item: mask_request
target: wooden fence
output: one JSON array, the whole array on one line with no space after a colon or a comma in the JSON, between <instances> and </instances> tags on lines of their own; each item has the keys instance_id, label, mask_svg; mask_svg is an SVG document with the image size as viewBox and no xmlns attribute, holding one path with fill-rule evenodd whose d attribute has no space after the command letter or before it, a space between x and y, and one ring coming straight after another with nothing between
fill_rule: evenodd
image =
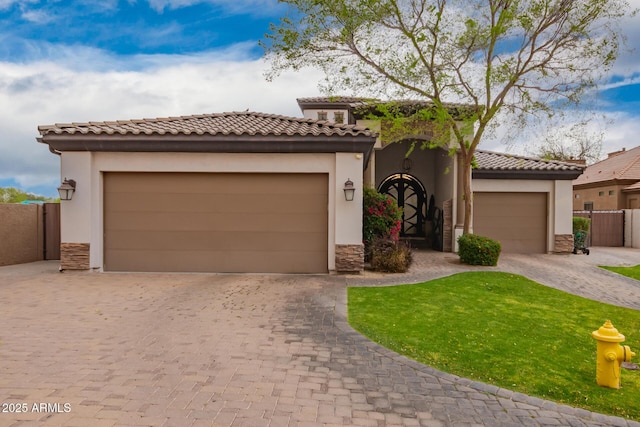
<instances>
[{"instance_id":1,"label":"wooden fence","mask_svg":"<svg viewBox=\"0 0 640 427\"><path fill-rule=\"evenodd\" d=\"M591 222L588 244L590 246L617 247L621 247L625 245L624 237L625 233L625 215L623 210L616 210L614 211L574 211L574 216L590 218Z\"/></svg>"},{"instance_id":2,"label":"wooden fence","mask_svg":"<svg viewBox=\"0 0 640 427\"><path fill-rule=\"evenodd\" d=\"M43 248L44 251L43 256L43 260L60 260L60 254L61 233L60 228L60 203L44 203L43 208L44 235Z\"/></svg>"}]
</instances>

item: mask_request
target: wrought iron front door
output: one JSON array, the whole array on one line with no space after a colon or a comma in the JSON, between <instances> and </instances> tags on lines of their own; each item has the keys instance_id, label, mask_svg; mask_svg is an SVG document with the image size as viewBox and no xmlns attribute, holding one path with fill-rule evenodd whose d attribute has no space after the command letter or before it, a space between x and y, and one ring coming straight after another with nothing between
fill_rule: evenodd
<instances>
[{"instance_id":1,"label":"wrought iron front door","mask_svg":"<svg viewBox=\"0 0 640 427\"><path fill-rule=\"evenodd\" d=\"M403 208L403 218L400 237L425 237L424 223L426 214L426 205L427 195L423 185L417 178L409 174L403 173L389 175L380 185L378 191L394 198L397 202L399 206Z\"/></svg>"}]
</instances>

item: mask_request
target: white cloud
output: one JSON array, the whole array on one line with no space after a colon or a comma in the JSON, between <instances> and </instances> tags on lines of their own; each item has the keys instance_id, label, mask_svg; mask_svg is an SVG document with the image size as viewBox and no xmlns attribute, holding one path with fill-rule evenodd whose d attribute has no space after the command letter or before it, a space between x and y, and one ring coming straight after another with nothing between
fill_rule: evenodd
<instances>
[{"instance_id":1,"label":"white cloud","mask_svg":"<svg viewBox=\"0 0 640 427\"><path fill-rule=\"evenodd\" d=\"M45 11L39 10L27 10L22 13L22 18L33 23L40 24L46 24L53 21L55 18L53 15Z\"/></svg>"},{"instance_id":2,"label":"white cloud","mask_svg":"<svg viewBox=\"0 0 640 427\"><path fill-rule=\"evenodd\" d=\"M10 49L11 52L20 52L13 62L28 63L50 62L59 66L78 71L131 71L168 66L183 63L204 63L226 61L241 61L255 57L256 41L239 42L219 49L200 52L186 55L174 54L150 54L120 55L94 47L79 45L70 45L39 40L31 40L0 33L0 54L3 48ZM156 31L164 31L162 28Z\"/></svg>"},{"instance_id":3,"label":"white cloud","mask_svg":"<svg viewBox=\"0 0 640 427\"><path fill-rule=\"evenodd\" d=\"M28 3L33 3L34 0L29 1L29 0L25 1L21 0L0 0L0 11L8 9L15 4L22 5Z\"/></svg>"},{"instance_id":4,"label":"white cloud","mask_svg":"<svg viewBox=\"0 0 640 427\"><path fill-rule=\"evenodd\" d=\"M621 47L621 51L619 57L612 70L613 74L621 76L626 76L640 72L640 57L637 52L640 48L640 15L630 15L620 20L617 24L626 38L625 42ZM630 0L629 3L632 9L640 9L640 0Z\"/></svg>"},{"instance_id":5,"label":"white cloud","mask_svg":"<svg viewBox=\"0 0 640 427\"><path fill-rule=\"evenodd\" d=\"M640 141L636 135L640 135L640 122L637 116L632 116L628 114L620 113L611 115L611 119L615 120L615 125L610 127L605 135L603 143L603 155L612 152L620 150L623 148L630 149L640 145Z\"/></svg>"},{"instance_id":6,"label":"white cloud","mask_svg":"<svg viewBox=\"0 0 640 427\"><path fill-rule=\"evenodd\" d=\"M283 6L278 4L278 0L235 0L231 1L227 0L148 0L151 8L160 13L167 9L177 9L203 3L211 4L218 6L227 13L232 15L241 14L249 14L255 16L260 16L271 15L280 10L284 10Z\"/></svg>"},{"instance_id":7,"label":"white cloud","mask_svg":"<svg viewBox=\"0 0 640 427\"><path fill-rule=\"evenodd\" d=\"M635 85L640 84L640 75L636 75L634 76L629 76L620 81L603 84L598 86L599 91L604 91L618 88L631 85Z\"/></svg>"}]
</instances>

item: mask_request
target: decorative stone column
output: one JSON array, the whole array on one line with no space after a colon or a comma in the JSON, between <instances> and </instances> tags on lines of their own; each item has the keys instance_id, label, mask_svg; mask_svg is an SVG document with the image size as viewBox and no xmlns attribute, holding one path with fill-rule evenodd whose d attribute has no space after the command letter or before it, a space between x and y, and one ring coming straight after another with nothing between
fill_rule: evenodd
<instances>
[{"instance_id":1,"label":"decorative stone column","mask_svg":"<svg viewBox=\"0 0 640 427\"><path fill-rule=\"evenodd\" d=\"M559 235L555 235L553 253L571 253L574 248L574 236L571 234L563 234Z\"/></svg>"},{"instance_id":2,"label":"decorative stone column","mask_svg":"<svg viewBox=\"0 0 640 427\"><path fill-rule=\"evenodd\" d=\"M443 225L442 229L443 237L443 252L453 252L453 245L452 241L454 225L453 222L453 200L449 199L443 203L443 209L442 213L443 217Z\"/></svg>"},{"instance_id":3,"label":"decorative stone column","mask_svg":"<svg viewBox=\"0 0 640 427\"><path fill-rule=\"evenodd\" d=\"M337 272L348 273L358 273L364 270L364 244L337 244L335 247L335 268Z\"/></svg>"},{"instance_id":4,"label":"decorative stone column","mask_svg":"<svg viewBox=\"0 0 640 427\"><path fill-rule=\"evenodd\" d=\"M89 258L90 250L90 243L61 243L60 248L60 255L61 257L60 270L89 270L90 266Z\"/></svg>"}]
</instances>

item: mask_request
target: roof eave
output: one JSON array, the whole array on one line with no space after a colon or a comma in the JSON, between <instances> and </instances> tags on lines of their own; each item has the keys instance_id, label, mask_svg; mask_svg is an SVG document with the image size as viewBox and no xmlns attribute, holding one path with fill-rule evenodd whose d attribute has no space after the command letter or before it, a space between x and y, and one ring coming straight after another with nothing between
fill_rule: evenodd
<instances>
[{"instance_id":1,"label":"roof eave","mask_svg":"<svg viewBox=\"0 0 640 427\"><path fill-rule=\"evenodd\" d=\"M354 153L363 153L366 167L377 137L373 135L335 135L331 136L297 135L292 136L246 135L126 135L45 135L39 138L39 142L48 144L51 150L58 152L76 152L80 151L101 152L176 152L199 153L335 153L339 152Z\"/></svg>"},{"instance_id":2,"label":"roof eave","mask_svg":"<svg viewBox=\"0 0 640 427\"><path fill-rule=\"evenodd\" d=\"M126 145L137 144L149 144L148 151L164 151L153 148L165 144L182 144L187 147L191 144L200 145L206 144L213 147L223 143L244 144L260 143L264 145L289 143L306 144L335 144L341 142L368 142L376 140L377 134L372 132L368 134L319 135L307 134L286 135L244 134L240 135L234 134L205 134L201 135L191 134L154 134L150 135L142 134L72 134L46 134L39 138L39 142L60 147L65 146L68 150L79 151L87 151L84 147L97 147L113 145L117 145L118 150L126 149Z\"/></svg>"},{"instance_id":3,"label":"roof eave","mask_svg":"<svg viewBox=\"0 0 640 427\"><path fill-rule=\"evenodd\" d=\"M490 170L474 169L472 172L472 178L477 179L502 179L525 180L573 180L582 174L582 171L568 170L558 170L554 171L546 170Z\"/></svg>"},{"instance_id":4,"label":"roof eave","mask_svg":"<svg viewBox=\"0 0 640 427\"><path fill-rule=\"evenodd\" d=\"M299 107L302 111L307 110L334 110L338 109L345 110L350 110L354 107L354 103L348 102L316 102L298 102Z\"/></svg>"},{"instance_id":5,"label":"roof eave","mask_svg":"<svg viewBox=\"0 0 640 427\"><path fill-rule=\"evenodd\" d=\"M574 183L574 189L582 189L595 188L608 186L631 185L639 181L638 180L630 179L626 179L610 178L612 179L607 179L599 181L595 181L578 183Z\"/></svg>"}]
</instances>

